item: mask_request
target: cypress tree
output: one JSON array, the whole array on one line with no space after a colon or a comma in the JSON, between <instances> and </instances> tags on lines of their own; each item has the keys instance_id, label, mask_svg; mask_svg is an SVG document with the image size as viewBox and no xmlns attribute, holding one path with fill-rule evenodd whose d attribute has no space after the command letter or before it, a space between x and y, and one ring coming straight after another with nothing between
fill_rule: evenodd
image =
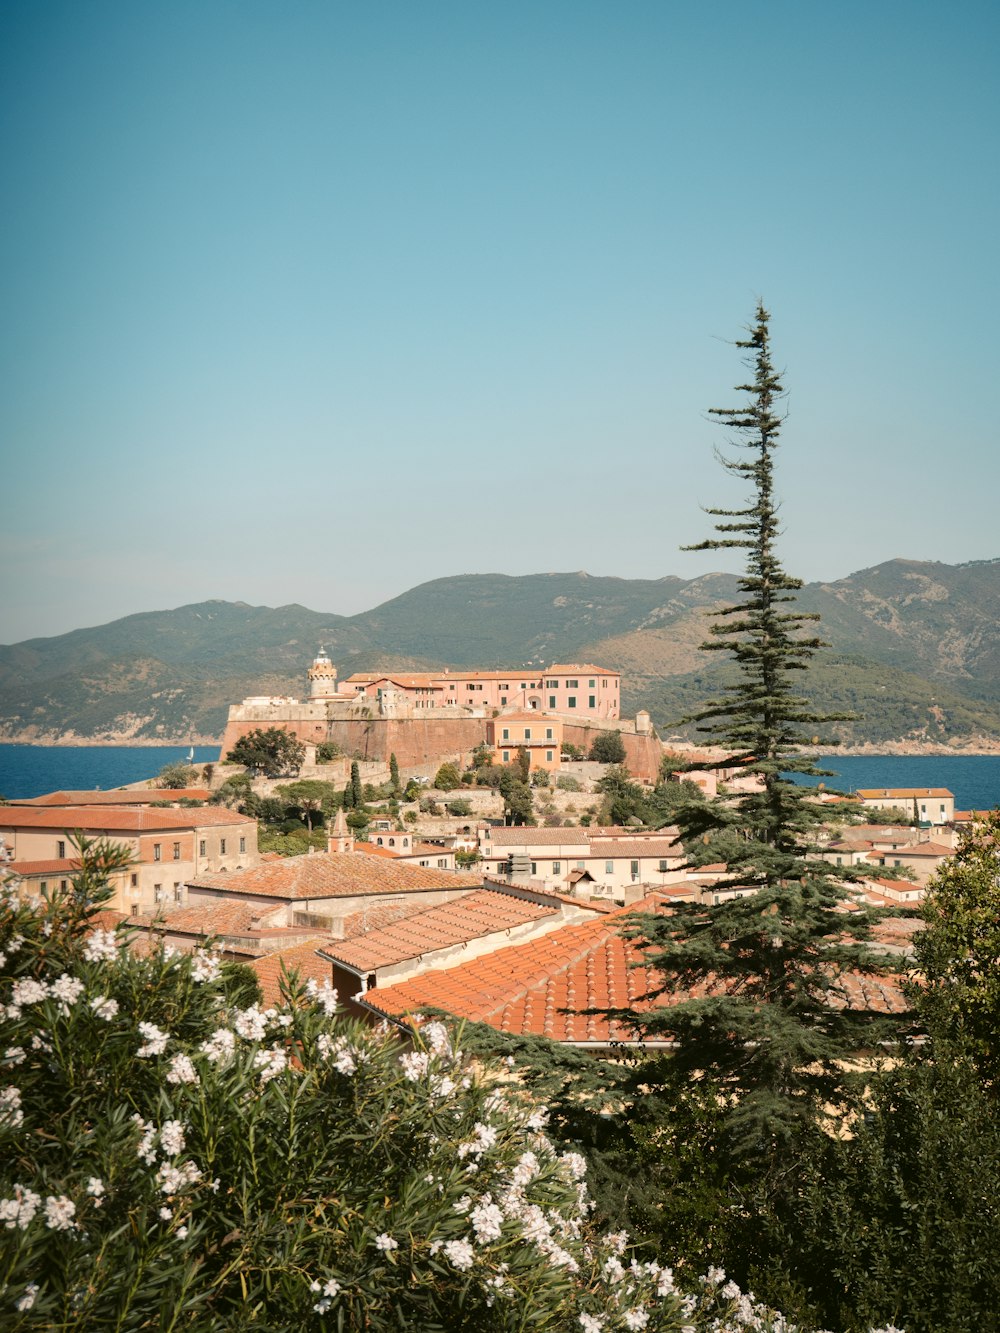
<instances>
[{"instance_id":1,"label":"cypress tree","mask_svg":"<svg viewBox=\"0 0 1000 1333\"><path fill-rule=\"evenodd\" d=\"M353 761L351 766L350 783L352 795L351 807L358 808L364 804L364 797L363 786L361 781L359 765L357 761Z\"/></svg>"},{"instance_id":2,"label":"cypress tree","mask_svg":"<svg viewBox=\"0 0 1000 1333\"><path fill-rule=\"evenodd\" d=\"M390 773L390 785L393 796L398 798L402 790L400 779L399 768L397 758L394 752L390 754L390 761L389 765Z\"/></svg>"},{"instance_id":3,"label":"cypress tree","mask_svg":"<svg viewBox=\"0 0 1000 1333\"><path fill-rule=\"evenodd\" d=\"M811 729L840 717L816 715L793 688L794 676L824 644L804 627L817 617L789 608L802 582L786 574L774 547L779 529L774 483L774 455L783 422L777 411L784 392L771 360L768 312L759 303L753 323L737 346L745 350L750 381L736 387L746 397L738 407L710 410L730 430L735 456L720 458L725 468L751 489L744 509L710 509L717 535L690 550L740 549L747 553L739 603L721 610L704 649L733 655L739 678L691 719L728 757L706 767L738 769L741 789L711 802L693 802L681 808L676 819L693 861L699 847L707 860L719 834L726 849L728 873L715 892L738 895L716 904L671 905L670 915L640 916L633 930L651 943L648 956L663 978L658 994L680 996L680 1002L632 1017L648 1036L671 1036L676 1043L676 1072L713 1080L721 1103L727 1108L724 1148L734 1157L776 1157L825 1106L841 1102L845 1089L844 1064L895 1029L884 1014L852 1006L857 973L877 976L890 970L892 960L867 944L876 914L861 908L844 916L845 872L817 858L821 808L787 774L823 774L799 748L819 741Z\"/></svg>"}]
</instances>

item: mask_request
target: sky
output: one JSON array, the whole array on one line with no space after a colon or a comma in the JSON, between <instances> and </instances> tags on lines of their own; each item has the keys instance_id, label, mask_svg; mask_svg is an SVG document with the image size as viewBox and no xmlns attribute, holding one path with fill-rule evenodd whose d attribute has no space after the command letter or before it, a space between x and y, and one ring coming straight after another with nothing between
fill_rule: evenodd
<instances>
[{"instance_id":1,"label":"sky","mask_svg":"<svg viewBox=\"0 0 1000 1333\"><path fill-rule=\"evenodd\" d=\"M9 643L211 598L355 614L429 579L464 573L566 571L645 579L739 568L721 555L680 551L711 534L702 507L737 505L743 494L713 456L726 439L706 409L731 405L743 370L733 342L763 298L789 399L777 470L785 568L806 580L832 580L897 556L952 563L999 556L1000 439L993 394L998 350L1000 195L996 69L1000 7L991 3L897 0L804 4L799 0L507 0L502 6L440 0L7 1L0 9L0 443L2 462L0 641Z\"/></svg>"}]
</instances>

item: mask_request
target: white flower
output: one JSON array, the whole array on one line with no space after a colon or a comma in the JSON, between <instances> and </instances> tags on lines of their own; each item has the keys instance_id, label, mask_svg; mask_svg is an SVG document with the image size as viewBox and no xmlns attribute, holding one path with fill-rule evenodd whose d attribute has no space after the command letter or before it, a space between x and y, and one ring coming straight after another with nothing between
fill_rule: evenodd
<instances>
[{"instance_id":1,"label":"white flower","mask_svg":"<svg viewBox=\"0 0 1000 1333\"><path fill-rule=\"evenodd\" d=\"M559 1158L560 1164L564 1166L572 1177L579 1180L585 1176L587 1168L586 1160L581 1154L570 1152L564 1154Z\"/></svg>"},{"instance_id":2,"label":"white flower","mask_svg":"<svg viewBox=\"0 0 1000 1333\"><path fill-rule=\"evenodd\" d=\"M585 1333L599 1333L604 1326L604 1322L603 1318L586 1313L582 1313L579 1317L579 1322L581 1327Z\"/></svg>"},{"instance_id":3,"label":"white flower","mask_svg":"<svg viewBox=\"0 0 1000 1333\"><path fill-rule=\"evenodd\" d=\"M220 974L221 964L218 954L214 951L202 949L194 949L192 955L193 960L191 972L192 979L197 982L215 981Z\"/></svg>"},{"instance_id":4,"label":"white flower","mask_svg":"<svg viewBox=\"0 0 1000 1333\"><path fill-rule=\"evenodd\" d=\"M338 1001L338 993L331 985L329 979L325 979L321 989L315 979L310 978L306 985L307 993L317 1004L322 1006L327 1016L331 1016L336 1012Z\"/></svg>"},{"instance_id":5,"label":"white flower","mask_svg":"<svg viewBox=\"0 0 1000 1333\"><path fill-rule=\"evenodd\" d=\"M73 977L67 973L63 973L49 988L52 996L60 1001L60 1012L67 1015L71 1006L75 1004L85 989L85 983L78 978Z\"/></svg>"},{"instance_id":6,"label":"white flower","mask_svg":"<svg viewBox=\"0 0 1000 1333\"><path fill-rule=\"evenodd\" d=\"M161 1219L168 1222L172 1220L173 1216L173 1210L166 1206L162 1206L159 1210L159 1215Z\"/></svg>"},{"instance_id":7,"label":"white flower","mask_svg":"<svg viewBox=\"0 0 1000 1333\"><path fill-rule=\"evenodd\" d=\"M548 1107L540 1107L527 1119L526 1126L529 1130L536 1131L541 1131L546 1127L549 1117Z\"/></svg>"},{"instance_id":8,"label":"white flower","mask_svg":"<svg viewBox=\"0 0 1000 1333\"><path fill-rule=\"evenodd\" d=\"M224 1028L215 1029L211 1039L202 1043L199 1049L212 1063L223 1063L230 1059L235 1048L235 1037L232 1031Z\"/></svg>"},{"instance_id":9,"label":"white flower","mask_svg":"<svg viewBox=\"0 0 1000 1333\"><path fill-rule=\"evenodd\" d=\"M46 1225L49 1229L61 1231L72 1230L75 1226L74 1218L76 1209L72 1201L65 1196L48 1196L44 1208Z\"/></svg>"},{"instance_id":10,"label":"white flower","mask_svg":"<svg viewBox=\"0 0 1000 1333\"><path fill-rule=\"evenodd\" d=\"M254 1005L243 1011L237 1011L234 1016L233 1024L238 1035L246 1040L258 1041L263 1040L266 1033L267 1017Z\"/></svg>"},{"instance_id":11,"label":"white flower","mask_svg":"<svg viewBox=\"0 0 1000 1333\"><path fill-rule=\"evenodd\" d=\"M288 1062L286 1052L280 1047L276 1045L267 1050L259 1050L254 1057L254 1066L261 1071L261 1083L265 1084L278 1075L287 1067Z\"/></svg>"},{"instance_id":12,"label":"white flower","mask_svg":"<svg viewBox=\"0 0 1000 1333\"><path fill-rule=\"evenodd\" d=\"M88 1182L86 1189L87 1194L99 1200L105 1193L105 1187L101 1178L91 1177Z\"/></svg>"},{"instance_id":13,"label":"white flower","mask_svg":"<svg viewBox=\"0 0 1000 1333\"><path fill-rule=\"evenodd\" d=\"M478 1242L484 1244L499 1238L502 1233L503 1214L500 1208L491 1202L488 1197L472 1210L471 1217L472 1226Z\"/></svg>"},{"instance_id":14,"label":"white flower","mask_svg":"<svg viewBox=\"0 0 1000 1333\"><path fill-rule=\"evenodd\" d=\"M39 1285L35 1283L30 1283L26 1286L24 1294L16 1303L16 1309L22 1312L30 1310L33 1306L37 1294L39 1290Z\"/></svg>"},{"instance_id":15,"label":"white flower","mask_svg":"<svg viewBox=\"0 0 1000 1333\"><path fill-rule=\"evenodd\" d=\"M186 1145L183 1123L177 1120L167 1120L160 1130L160 1143L161 1149L166 1155L175 1156L183 1152Z\"/></svg>"},{"instance_id":16,"label":"white flower","mask_svg":"<svg viewBox=\"0 0 1000 1333\"><path fill-rule=\"evenodd\" d=\"M27 977L15 981L12 988L12 1003L19 1008L29 1004L42 1002L49 994L48 985L33 978Z\"/></svg>"},{"instance_id":17,"label":"white flower","mask_svg":"<svg viewBox=\"0 0 1000 1333\"><path fill-rule=\"evenodd\" d=\"M607 1246L615 1254L620 1255L624 1253L628 1243L628 1234L625 1230L617 1233L610 1233L604 1238Z\"/></svg>"},{"instance_id":18,"label":"white flower","mask_svg":"<svg viewBox=\"0 0 1000 1333\"><path fill-rule=\"evenodd\" d=\"M117 1001L103 996L97 996L90 1001L90 1007L95 1013L97 1017L105 1021L109 1021L116 1016L119 1010L119 1006Z\"/></svg>"},{"instance_id":19,"label":"white flower","mask_svg":"<svg viewBox=\"0 0 1000 1333\"><path fill-rule=\"evenodd\" d=\"M623 1317L626 1328L630 1330L641 1330L645 1328L649 1321L649 1313L642 1309L634 1309L624 1313Z\"/></svg>"},{"instance_id":20,"label":"white flower","mask_svg":"<svg viewBox=\"0 0 1000 1333\"><path fill-rule=\"evenodd\" d=\"M198 1084L199 1078L196 1070L188 1055L178 1054L171 1059L166 1075L166 1081L171 1084Z\"/></svg>"},{"instance_id":21,"label":"white flower","mask_svg":"<svg viewBox=\"0 0 1000 1333\"><path fill-rule=\"evenodd\" d=\"M0 1089L0 1127L15 1129L23 1124L24 1116L21 1107L21 1094L18 1088L14 1086L8 1086Z\"/></svg>"},{"instance_id":22,"label":"white flower","mask_svg":"<svg viewBox=\"0 0 1000 1333\"><path fill-rule=\"evenodd\" d=\"M467 1195L463 1195L452 1204L453 1211L461 1214L467 1213L471 1205L471 1198Z\"/></svg>"},{"instance_id":23,"label":"white flower","mask_svg":"<svg viewBox=\"0 0 1000 1333\"><path fill-rule=\"evenodd\" d=\"M519 1186L527 1185L538 1173L540 1169L539 1160L535 1153L529 1150L523 1153L519 1158L512 1173L512 1183Z\"/></svg>"},{"instance_id":24,"label":"white flower","mask_svg":"<svg viewBox=\"0 0 1000 1333\"><path fill-rule=\"evenodd\" d=\"M101 929L97 929L91 934L83 951L84 958L90 962L112 961L117 957L118 951L114 932Z\"/></svg>"},{"instance_id":25,"label":"white flower","mask_svg":"<svg viewBox=\"0 0 1000 1333\"><path fill-rule=\"evenodd\" d=\"M339 1282L332 1278L327 1280L323 1286L323 1291L324 1295L330 1298L334 1298L340 1293L341 1289Z\"/></svg>"},{"instance_id":26,"label":"white flower","mask_svg":"<svg viewBox=\"0 0 1000 1333\"><path fill-rule=\"evenodd\" d=\"M175 1234L177 1238L182 1240L186 1238L188 1234L188 1230L187 1226L182 1226L176 1229Z\"/></svg>"},{"instance_id":27,"label":"white flower","mask_svg":"<svg viewBox=\"0 0 1000 1333\"><path fill-rule=\"evenodd\" d=\"M710 1266L706 1275L703 1280L706 1284L718 1286L726 1281L726 1274L724 1269L718 1267Z\"/></svg>"},{"instance_id":28,"label":"white flower","mask_svg":"<svg viewBox=\"0 0 1000 1333\"><path fill-rule=\"evenodd\" d=\"M467 1271L474 1264L474 1251L470 1242L466 1240L455 1240L444 1243L443 1250L450 1263L459 1271Z\"/></svg>"},{"instance_id":29,"label":"white flower","mask_svg":"<svg viewBox=\"0 0 1000 1333\"><path fill-rule=\"evenodd\" d=\"M740 1289L736 1283L730 1280L722 1287L721 1294L725 1299L733 1301L739 1300L742 1294Z\"/></svg>"},{"instance_id":30,"label":"white flower","mask_svg":"<svg viewBox=\"0 0 1000 1333\"><path fill-rule=\"evenodd\" d=\"M156 1127L150 1122L143 1121L139 1114L134 1114L131 1119L143 1130L142 1137L137 1145L137 1156L149 1165L153 1164L155 1160L155 1152L153 1147L156 1137Z\"/></svg>"},{"instance_id":31,"label":"white flower","mask_svg":"<svg viewBox=\"0 0 1000 1333\"><path fill-rule=\"evenodd\" d=\"M405 1077L410 1081L416 1082L427 1073L430 1058L426 1052L408 1052L399 1058Z\"/></svg>"},{"instance_id":32,"label":"white flower","mask_svg":"<svg viewBox=\"0 0 1000 1333\"><path fill-rule=\"evenodd\" d=\"M41 1202L40 1196L29 1188L14 1184L14 1199L0 1199L0 1218L7 1229L19 1228L24 1231L33 1219Z\"/></svg>"},{"instance_id":33,"label":"white flower","mask_svg":"<svg viewBox=\"0 0 1000 1333\"><path fill-rule=\"evenodd\" d=\"M386 1233L381 1233L375 1238L374 1245L380 1251L386 1253L398 1249L398 1242L392 1237Z\"/></svg>"},{"instance_id":34,"label":"white flower","mask_svg":"<svg viewBox=\"0 0 1000 1333\"><path fill-rule=\"evenodd\" d=\"M450 1054L451 1047L446 1027L438 1021L431 1021L421 1028L421 1035L428 1048L437 1056Z\"/></svg>"},{"instance_id":35,"label":"white flower","mask_svg":"<svg viewBox=\"0 0 1000 1333\"><path fill-rule=\"evenodd\" d=\"M26 1057L26 1053L23 1047L19 1046L13 1046L6 1049L4 1053L4 1058L5 1062L11 1065L18 1065L23 1062Z\"/></svg>"},{"instance_id":36,"label":"white flower","mask_svg":"<svg viewBox=\"0 0 1000 1333\"><path fill-rule=\"evenodd\" d=\"M178 1167L163 1162L156 1173L156 1180L162 1193L166 1195L172 1195L180 1193L186 1186L196 1183L201 1178L201 1171L189 1160Z\"/></svg>"},{"instance_id":37,"label":"white flower","mask_svg":"<svg viewBox=\"0 0 1000 1333\"><path fill-rule=\"evenodd\" d=\"M478 1122L474 1126L475 1141L472 1151L477 1155L494 1146L497 1140L497 1130L491 1126Z\"/></svg>"},{"instance_id":38,"label":"white flower","mask_svg":"<svg viewBox=\"0 0 1000 1333\"><path fill-rule=\"evenodd\" d=\"M145 1038L145 1044L139 1048L135 1055L140 1058L145 1058L162 1054L169 1039L169 1034L162 1032L156 1025L146 1022L142 1022L138 1025L140 1034Z\"/></svg>"},{"instance_id":39,"label":"white flower","mask_svg":"<svg viewBox=\"0 0 1000 1333\"><path fill-rule=\"evenodd\" d=\"M430 1086L433 1095L441 1099L449 1098L455 1090L457 1085L453 1079L446 1075L440 1076L436 1075L431 1078Z\"/></svg>"}]
</instances>

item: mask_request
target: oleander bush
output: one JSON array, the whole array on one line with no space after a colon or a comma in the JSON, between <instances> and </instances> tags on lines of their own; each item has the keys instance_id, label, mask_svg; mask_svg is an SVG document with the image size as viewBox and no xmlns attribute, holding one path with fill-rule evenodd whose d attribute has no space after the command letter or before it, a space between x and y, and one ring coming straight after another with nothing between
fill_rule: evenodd
<instances>
[{"instance_id":1,"label":"oleander bush","mask_svg":"<svg viewBox=\"0 0 1000 1333\"><path fill-rule=\"evenodd\" d=\"M68 894L27 904L8 883L0 910L0 1326L6 1329L389 1330L691 1330L786 1327L714 1272L682 1294L669 1267L628 1255L625 1235L604 1235L591 1220L583 1156L558 1149L544 1132L546 1114L512 1078L509 1067L470 1062L440 1022L427 1021L407 1042L387 1027L377 1031L339 1013L334 991L290 979L280 1008L246 1004L246 985L208 948L183 955L158 946L141 953L93 920L108 872L121 864L115 848L81 845L82 871Z\"/></svg>"}]
</instances>

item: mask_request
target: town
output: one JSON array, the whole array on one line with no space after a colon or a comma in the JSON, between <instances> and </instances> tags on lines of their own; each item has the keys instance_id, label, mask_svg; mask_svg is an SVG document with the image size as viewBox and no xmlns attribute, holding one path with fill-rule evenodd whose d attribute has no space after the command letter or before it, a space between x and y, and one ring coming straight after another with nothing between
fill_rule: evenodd
<instances>
[{"instance_id":1,"label":"town","mask_svg":"<svg viewBox=\"0 0 1000 1333\"><path fill-rule=\"evenodd\" d=\"M618 931L623 917L635 911L668 912L679 902L715 904L748 889L730 886L728 867L685 848L673 823L603 823L613 804L606 793L615 782L643 795L665 786L709 797L747 782L719 752L669 749L657 739L647 714L621 719L619 673L591 664L559 664L531 673L512 671L353 676L338 686L336 668L321 648L307 673L307 699L252 697L232 706L218 764L178 775L191 785L165 785L158 779L113 792L59 792L9 803L0 810L0 833L23 894L39 899L66 889L79 865L78 839L101 840L127 850L129 864L114 875L101 920L131 926L136 946L155 938L187 951L208 943L256 972L268 1003L277 1002L282 977L290 972L336 988L352 1010L372 1022L399 1021L429 1005L497 1028L598 1047L635 1039L620 1021L593 1012L635 1003L642 990L636 950ZM847 871L843 905L910 909L922 901L924 885L952 855L974 812L955 810L951 792L939 788L864 790L852 797L816 790L824 816L822 859ZM277 732L298 744L300 754L284 777L250 779L229 757L247 737ZM236 808L230 790L270 801L285 826L315 824L297 856L260 849L261 820ZM488 780L514 774L539 817L511 822L499 785L477 785L485 767ZM919 919L905 914L883 920L880 936L905 950ZM372 800L345 809L353 768Z\"/></svg>"}]
</instances>

